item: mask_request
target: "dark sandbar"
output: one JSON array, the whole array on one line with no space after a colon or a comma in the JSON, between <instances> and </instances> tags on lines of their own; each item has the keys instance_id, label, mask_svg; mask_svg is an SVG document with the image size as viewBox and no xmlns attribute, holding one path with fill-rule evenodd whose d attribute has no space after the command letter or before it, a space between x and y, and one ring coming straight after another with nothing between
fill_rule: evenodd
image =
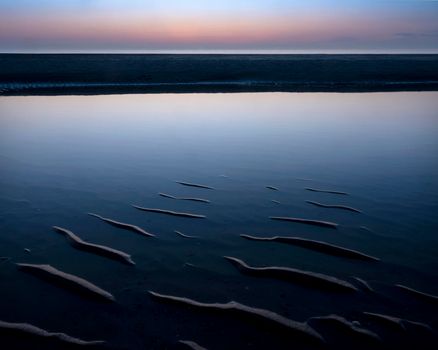
<instances>
[{"instance_id":1,"label":"dark sandbar","mask_svg":"<svg viewBox=\"0 0 438 350\"><path fill-rule=\"evenodd\" d=\"M19 269L30 273L42 278L62 287L70 289L108 301L115 301L114 295L98 287L92 283L84 279L74 275L63 272L49 265L38 265L32 264L16 263Z\"/></svg>"},{"instance_id":2,"label":"dark sandbar","mask_svg":"<svg viewBox=\"0 0 438 350\"><path fill-rule=\"evenodd\" d=\"M380 337L375 333L371 331L364 328L358 326L354 323L349 321L343 317L336 315L327 315L329 316L314 317L310 318L307 322L313 326L319 325L322 327L330 327L340 332L353 337L357 339L361 339L366 341L379 342L381 341Z\"/></svg>"},{"instance_id":3,"label":"dark sandbar","mask_svg":"<svg viewBox=\"0 0 438 350\"><path fill-rule=\"evenodd\" d=\"M310 92L421 91L438 89L438 55L323 55L257 55L215 54L209 55L145 54L0 54L0 94L76 94L194 92L269 92L273 91Z\"/></svg>"},{"instance_id":4,"label":"dark sandbar","mask_svg":"<svg viewBox=\"0 0 438 350\"><path fill-rule=\"evenodd\" d=\"M227 260L241 272L249 275L261 277L266 277L285 280L310 286L315 288L354 292L359 291L351 283L334 277L309 271L305 271L287 267L278 267L274 266L262 267L254 267L250 266L242 260L234 257L225 256L223 257Z\"/></svg>"},{"instance_id":5,"label":"dark sandbar","mask_svg":"<svg viewBox=\"0 0 438 350\"><path fill-rule=\"evenodd\" d=\"M106 341L85 341L81 339L70 336L64 333L56 333L48 331L27 323L13 323L2 321L0 321L0 331L5 331L11 334L15 333L25 337L34 336L44 338L48 338L55 339L59 341L64 343L77 345L82 346L102 345Z\"/></svg>"},{"instance_id":6,"label":"dark sandbar","mask_svg":"<svg viewBox=\"0 0 438 350\"><path fill-rule=\"evenodd\" d=\"M438 303L438 296L437 296L419 291L409 287L403 285L397 284L396 286L401 289L419 298L429 302Z\"/></svg>"},{"instance_id":7,"label":"dark sandbar","mask_svg":"<svg viewBox=\"0 0 438 350\"><path fill-rule=\"evenodd\" d=\"M317 220L299 218L289 217L280 217L272 216L268 218L272 219L270 220L285 221L299 223L316 226L326 227L334 229L337 229L338 224L332 222Z\"/></svg>"},{"instance_id":8,"label":"dark sandbar","mask_svg":"<svg viewBox=\"0 0 438 350\"><path fill-rule=\"evenodd\" d=\"M130 224L124 223L107 218L101 216L93 213L88 213L88 215L98 218L103 221L113 226L127 230L129 230L140 234L147 237L155 237L155 235L148 232L147 232L138 226Z\"/></svg>"},{"instance_id":9,"label":"dark sandbar","mask_svg":"<svg viewBox=\"0 0 438 350\"><path fill-rule=\"evenodd\" d=\"M160 196L171 199L179 200L192 201L206 203L210 203L210 201L206 199L191 197L178 197L171 195L163 193L159 193Z\"/></svg>"},{"instance_id":10,"label":"dark sandbar","mask_svg":"<svg viewBox=\"0 0 438 350\"><path fill-rule=\"evenodd\" d=\"M369 283L362 279L358 277L354 276L351 277L363 288L361 289L363 289L369 292L374 292L374 290L369 284Z\"/></svg>"},{"instance_id":11,"label":"dark sandbar","mask_svg":"<svg viewBox=\"0 0 438 350\"><path fill-rule=\"evenodd\" d=\"M187 340L179 340L179 343L183 344L192 349L193 350L207 350L207 349L201 346L195 342Z\"/></svg>"},{"instance_id":12,"label":"dark sandbar","mask_svg":"<svg viewBox=\"0 0 438 350\"><path fill-rule=\"evenodd\" d=\"M175 230L174 232L178 235L184 238L198 238L195 236L187 235L182 233L182 232Z\"/></svg>"},{"instance_id":13,"label":"dark sandbar","mask_svg":"<svg viewBox=\"0 0 438 350\"><path fill-rule=\"evenodd\" d=\"M300 237L287 237L283 236L263 237L259 237L241 234L241 237L249 240L262 241L271 241L294 245L305 248L328 254L343 257L355 259L364 260L379 261L379 259L375 257L362 253L358 251L324 242L321 241L305 239Z\"/></svg>"},{"instance_id":14,"label":"dark sandbar","mask_svg":"<svg viewBox=\"0 0 438 350\"><path fill-rule=\"evenodd\" d=\"M318 343L324 342L323 337L307 324L295 321L268 310L255 308L232 301L225 303L203 303L187 298L160 294L149 290L151 296L161 301L171 303L181 304L197 308L204 309L216 312L221 312L232 313L247 317L250 320L258 323L262 322L268 325L268 324L277 328L285 330L293 334L302 336L308 339Z\"/></svg>"},{"instance_id":15,"label":"dark sandbar","mask_svg":"<svg viewBox=\"0 0 438 350\"><path fill-rule=\"evenodd\" d=\"M396 329L400 331L407 331L408 329L419 330L425 331L429 333L433 333L433 329L429 325L419 322L412 321L392 316L382 314L367 312L363 312L363 314L372 320L377 322L383 325Z\"/></svg>"},{"instance_id":16,"label":"dark sandbar","mask_svg":"<svg viewBox=\"0 0 438 350\"><path fill-rule=\"evenodd\" d=\"M69 239L72 246L78 249L116 260L117 260L130 265L136 265L132 260L130 255L124 252L105 246L86 242L72 232L66 229L60 227L54 226L53 229L57 232L62 234Z\"/></svg>"},{"instance_id":17,"label":"dark sandbar","mask_svg":"<svg viewBox=\"0 0 438 350\"><path fill-rule=\"evenodd\" d=\"M211 187L206 185L193 183L177 181L175 182L184 186L200 188L205 189L214 189Z\"/></svg>"},{"instance_id":18,"label":"dark sandbar","mask_svg":"<svg viewBox=\"0 0 438 350\"><path fill-rule=\"evenodd\" d=\"M204 215L195 214L191 213L179 212L168 210L153 208L148 208L140 207L135 205L131 205L135 208L142 211L157 213L170 215L175 216L193 218L206 218L206 216Z\"/></svg>"},{"instance_id":19,"label":"dark sandbar","mask_svg":"<svg viewBox=\"0 0 438 350\"><path fill-rule=\"evenodd\" d=\"M367 312L363 312L363 314L372 320L376 322L394 329L401 330L405 331L405 328L402 322L402 319L400 318L382 314Z\"/></svg>"},{"instance_id":20,"label":"dark sandbar","mask_svg":"<svg viewBox=\"0 0 438 350\"><path fill-rule=\"evenodd\" d=\"M360 213L363 211L354 208L352 207L341 205L333 205L323 204L318 202L307 200L306 202L313 205L320 207L327 208L332 208L345 210L355 212Z\"/></svg>"},{"instance_id":21,"label":"dark sandbar","mask_svg":"<svg viewBox=\"0 0 438 350\"><path fill-rule=\"evenodd\" d=\"M344 195L348 195L348 193L339 191L330 190L320 189L310 188L306 188L306 190L313 192L327 193L332 194Z\"/></svg>"}]
</instances>

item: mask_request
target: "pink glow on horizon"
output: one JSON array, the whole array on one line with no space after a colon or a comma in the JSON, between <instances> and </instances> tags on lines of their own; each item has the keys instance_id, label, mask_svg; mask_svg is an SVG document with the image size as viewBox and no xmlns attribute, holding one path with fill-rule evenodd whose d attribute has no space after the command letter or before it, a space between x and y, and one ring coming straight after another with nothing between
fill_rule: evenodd
<instances>
[{"instance_id":1,"label":"pink glow on horizon","mask_svg":"<svg viewBox=\"0 0 438 350\"><path fill-rule=\"evenodd\" d=\"M126 47L147 48L148 46L169 47L177 45L186 46L208 45L213 46L261 46L265 44L282 46L305 45L343 42L371 42L398 41L397 33L409 31L433 31L436 24L425 21L421 23L410 23L403 18L390 18L383 21L362 18L359 14L345 16L324 14L326 15L311 14L295 17L290 15L278 16L247 16L243 18L235 16L204 18L185 16L164 16L158 18L153 16L129 14L118 15L105 13L98 15L85 15L80 17L72 15L53 16L46 18L28 16L0 18L0 43L10 41L44 43L54 46L60 45L69 46L101 44L116 45Z\"/></svg>"}]
</instances>

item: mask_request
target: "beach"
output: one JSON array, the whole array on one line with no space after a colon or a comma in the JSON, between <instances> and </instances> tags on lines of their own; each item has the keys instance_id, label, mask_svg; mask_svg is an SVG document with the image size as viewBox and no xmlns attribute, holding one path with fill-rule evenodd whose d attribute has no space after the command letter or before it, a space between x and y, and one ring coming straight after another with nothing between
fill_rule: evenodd
<instances>
[{"instance_id":1,"label":"beach","mask_svg":"<svg viewBox=\"0 0 438 350\"><path fill-rule=\"evenodd\" d=\"M375 54L361 55L246 55L144 54L0 54L0 95L90 94L153 93L226 92L365 92L388 91L432 91L438 89L438 55L379 55Z\"/></svg>"}]
</instances>

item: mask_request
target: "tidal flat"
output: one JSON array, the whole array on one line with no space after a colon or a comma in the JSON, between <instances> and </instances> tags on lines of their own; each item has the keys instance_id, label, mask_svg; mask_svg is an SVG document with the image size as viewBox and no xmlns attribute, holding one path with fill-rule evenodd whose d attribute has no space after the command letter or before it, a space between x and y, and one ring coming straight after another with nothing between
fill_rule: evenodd
<instances>
[{"instance_id":1,"label":"tidal flat","mask_svg":"<svg viewBox=\"0 0 438 350\"><path fill-rule=\"evenodd\" d=\"M263 92L259 93L142 94L27 96L0 96L0 341L10 349L54 349L83 346L110 349L183 349L189 346L208 349L384 349L418 345L436 347L438 324L436 300L438 293L438 92L322 93ZM96 286L115 300L109 303L90 298L51 279L20 271L15 264L47 265ZM73 232L92 252L73 248L65 236L54 231L53 226ZM135 266L94 253L97 247L130 258ZM244 239L240 235L255 237L295 237L295 244ZM326 279L348 287L348 291L320 287ZM304 223L302 219L335 224L336 228ZM273 220L269 217L299 219L294 221ZM313 283L301 283L306 278Z\"/></svg>"}]
</instances>

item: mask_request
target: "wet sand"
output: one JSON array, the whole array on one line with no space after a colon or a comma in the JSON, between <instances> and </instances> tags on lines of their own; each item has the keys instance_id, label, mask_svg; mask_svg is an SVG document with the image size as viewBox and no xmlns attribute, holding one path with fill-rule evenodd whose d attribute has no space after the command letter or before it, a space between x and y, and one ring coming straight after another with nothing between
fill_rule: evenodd
<instances>
[{"instance_id":1,"label":"wet sand","mask_svg":"<svg viewBox=\"0 0 438 350\"><path fill-rule=\"evenodd\" d=\"M96 96L0 97L4 113L0 121L4 154L0 154L0 344L10 349L56 349L72 346L102 346L109 349L238 349L347 349L434 348L437 342L436 294L437 240L435 154L429 146L435 141L437 93L398 93L394 94L255 94ZM406 157L406 140L415 151L415 157ZM204 198L212 201L208 204L187 199ZM397 127L389 139L386 126ZM68 228L53 233L52 225ZM348 208L364 210L361 214L343 209ZM418 168L426 172L419 177Z\"/></svg>"}]
</instances>

